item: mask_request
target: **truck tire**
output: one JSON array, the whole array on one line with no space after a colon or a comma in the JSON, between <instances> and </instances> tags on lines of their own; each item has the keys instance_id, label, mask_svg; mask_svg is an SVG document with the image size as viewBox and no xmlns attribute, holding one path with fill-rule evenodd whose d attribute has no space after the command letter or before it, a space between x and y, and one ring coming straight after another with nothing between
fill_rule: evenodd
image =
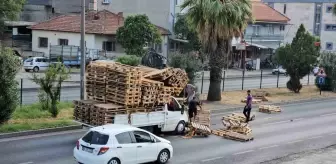
<instances>
[{"instance_id":1,"label":"truck tire","mask_svg":"<svg viewBox=\"0 0 336 164\"><path fill-rule=\"evenodd\" d=\"M175 134L180 135L184 133L185 129L185 125L186 125L184 121L180 121L177 125L175 130Z\"/></svg>"}]
</instances>

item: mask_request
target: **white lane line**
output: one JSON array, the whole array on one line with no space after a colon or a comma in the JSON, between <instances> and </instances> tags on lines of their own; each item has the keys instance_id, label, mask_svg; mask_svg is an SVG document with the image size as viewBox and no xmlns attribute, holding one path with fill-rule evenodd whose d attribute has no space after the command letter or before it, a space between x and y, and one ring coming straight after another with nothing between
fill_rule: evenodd
<instances>
[{"instance_id":1,"label":"white lane line","mask_svg":"<svg viewBox=\"0 0 336 164\"><path fill-rule=\"evenodd\" d=\"M203 160L202 161L202 162L206 162L215 160L223 158L224 157L214 157L216 158L211 158Z\"/></svg>"},{"instance_id":2,"label":"white lane line","mask_svg":"<svg viewBox=\"0 0 336 164\"><path fill-rule=\"evenodd\" d=\"M322 138L322 136L317 136L309 138L308 139L308 140L320 138Z\"/></svg>"},{"instance_id":3,"label":"white lane line","mask_svg":"<svg viewBox=\"0 0 336 164\"><path fill-rule=\"evenodd\" d=\"M298 119L293 119L293 121L297 121L305 119L303 118L296 118Z\"/></svg>"},{"instance_id":4,"label":"white lane line","mask_svg":"<svg viewBox=\"0 0 336 164\"><path fill-rule=\"evenodd\" d=\"M21 164L33 164L33 162L25 162L23 163L18 163Z\"/></svg>"},{"instance_id":5,"label":"white lane line","mask_svg":"<svg viewBox=\"0 0 336 164\"><path fill-rule=\"evenodd\" d=\"M259 148L260 150L272 148L280 146L278 145L273 145L271 146Z\"/></svg>"},{"instance_id":6,"label":"white lane line","mask_svg":"<svg viewBox=\"0 0 336 164\"><path fill-rule=\"evenodd\" d=\"M263 119L268 120L274 117L267 117Z\"/></svg>"},{"instance_id":7,"label":"white lane line","mask_svg":"<svg viewBox=\"0 0 336 164\"><path fill-rule=\"evenodd\" d=\"M320 117L324 117L329 116L336 115L336 113L332 113L328 114L320 115Z\"/></svg>"},{"instance_id":8,"label":"white lane line","mask_svg":"<svg viewBox=\"0 0 336 164\"><path fill-rule=\"evenodd\" d=\"M301 142L304 140L295 140L297 141L293 141L286 143L289 144Z\"/></svg>"},{"instance_id":9,"label":"white lane line","mask_svg":"<svg viewBox=\"0 0 336 164\"><path fill-rule=\"evenodd\" d=\"M331 135L336 135L336 131L335 133L328 134Z\"/></svg>"},{"instance_id":10,"label":"white lane line","mask_svg":"<svg viewBox=\"0 0 336 164\"><path fill-rule=\"evenodd\" d=\"M239 155L251 152L255 151L253 150L247 150L249 151L239 152L232 155Z\"/></svg>"},{"instance_id":11,"label":"white lane line","mask_svg":"<svg viewBox=\"0 0 336 164\"><path fill-rule=\"evenodd\" d=\"M265 125L272 125L277 124L290 122L287 120L284 121L275 122L264 124Z\"/></svg>"}]
</instances>

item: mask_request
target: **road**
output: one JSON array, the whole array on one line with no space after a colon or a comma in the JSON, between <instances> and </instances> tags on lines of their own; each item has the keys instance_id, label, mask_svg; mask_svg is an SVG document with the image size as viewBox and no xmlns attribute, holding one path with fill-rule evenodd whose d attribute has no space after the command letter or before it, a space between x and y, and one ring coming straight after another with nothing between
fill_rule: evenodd
<instances>
[{"instance_id":1,"label":"road","mask_svg":"<svg viewBox=\"0 0 336 164\"><path fill-rule=\"evenodd\" d=\"M336 143L336 128L335 124L336 118L336 102L332 100L325 101L285 105L283 107L283 113L269 115L271 114L256 113L256 120L251 123L251 127L255 137L254 141L244 143L228 140L215 136L210 136L206 138L183 139L179 136L167 136L166 138L171 141L174 148L174 158L168 163L173 164L222 164L226 163L245 164L255 164L299 152L327 147ZM0 140L0 152L2 159L1 163L8 164L18 164L22 163L31 164L75 164L72 154L72 150L78 138L82 136L84 132L82 129L78 131L58 133L50 135L43 135L10 139ZM225 113L221 113L222 111L212 112L212 129L222 128L220 120Z\"/></svg>"}]
</instances>

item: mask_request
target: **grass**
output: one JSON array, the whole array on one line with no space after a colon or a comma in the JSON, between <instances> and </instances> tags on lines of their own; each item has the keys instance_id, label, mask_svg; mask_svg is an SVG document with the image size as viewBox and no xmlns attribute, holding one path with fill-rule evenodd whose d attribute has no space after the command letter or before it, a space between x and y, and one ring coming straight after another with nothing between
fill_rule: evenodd
<instances>
[{"instance_id":1,"label":"grass","mask_svg":"<svg viewBox=\"0 0 336 164\"><path fill-rule=\"evenodd\" d=\"M73 119L73 107L72 103L63 103L63 102L57 105L60 110L60 112L57 118L52 118L50 112L46 111L40 109L40 104L35 104L18 107L13 114L11 119L7 123L0 126L0 133L6 133L23 131L30 130L34 130L50 128L61 127L72 125L76 125L76 123L72 121Z\"/></svg>"}]
</instances>

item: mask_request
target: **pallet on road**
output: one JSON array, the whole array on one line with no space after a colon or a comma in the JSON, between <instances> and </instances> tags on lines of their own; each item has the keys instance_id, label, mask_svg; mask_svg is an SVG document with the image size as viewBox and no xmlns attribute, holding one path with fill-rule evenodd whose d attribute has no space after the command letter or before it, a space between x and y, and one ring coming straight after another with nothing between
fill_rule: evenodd
<instances>
[{"instance_id":1,"label":"pallet on road","mask_svg":"<svg viewBox=\"0 0 336 164\"><path fill-rule=\"evenodd\" d=\"M231 130L219 129L215 130L212 130L212 134L222 137L226 138L227 139L239 141L244 142L250 141L254 139L252 135L245 135L235 132Z\"/></svg>"},{"instance_id":2,"label":"pallet on road","mask_svg":"<svg viewBox=\"0 0 336 164\"><path fill-rule=\"evenodd\" d=\"M259 108L259 112L265 113L269 113L269 114L277 112L277 113L281 112L281 110L280 106L268 105L260 105Z\"/></svg>"},{"instance_id":3,"label":"pallet on road","mask_svg":"<svg viewBox=\"0 0 336 164\"><path fill-rule=\"evenodd\" d=\"M258 104L262 102L262 100L256 99L252 99L252 104ZM242 99L241 101L242 103L246 103L247 101L246 97L245 99Z\"/></svg>"}]
</instances>

